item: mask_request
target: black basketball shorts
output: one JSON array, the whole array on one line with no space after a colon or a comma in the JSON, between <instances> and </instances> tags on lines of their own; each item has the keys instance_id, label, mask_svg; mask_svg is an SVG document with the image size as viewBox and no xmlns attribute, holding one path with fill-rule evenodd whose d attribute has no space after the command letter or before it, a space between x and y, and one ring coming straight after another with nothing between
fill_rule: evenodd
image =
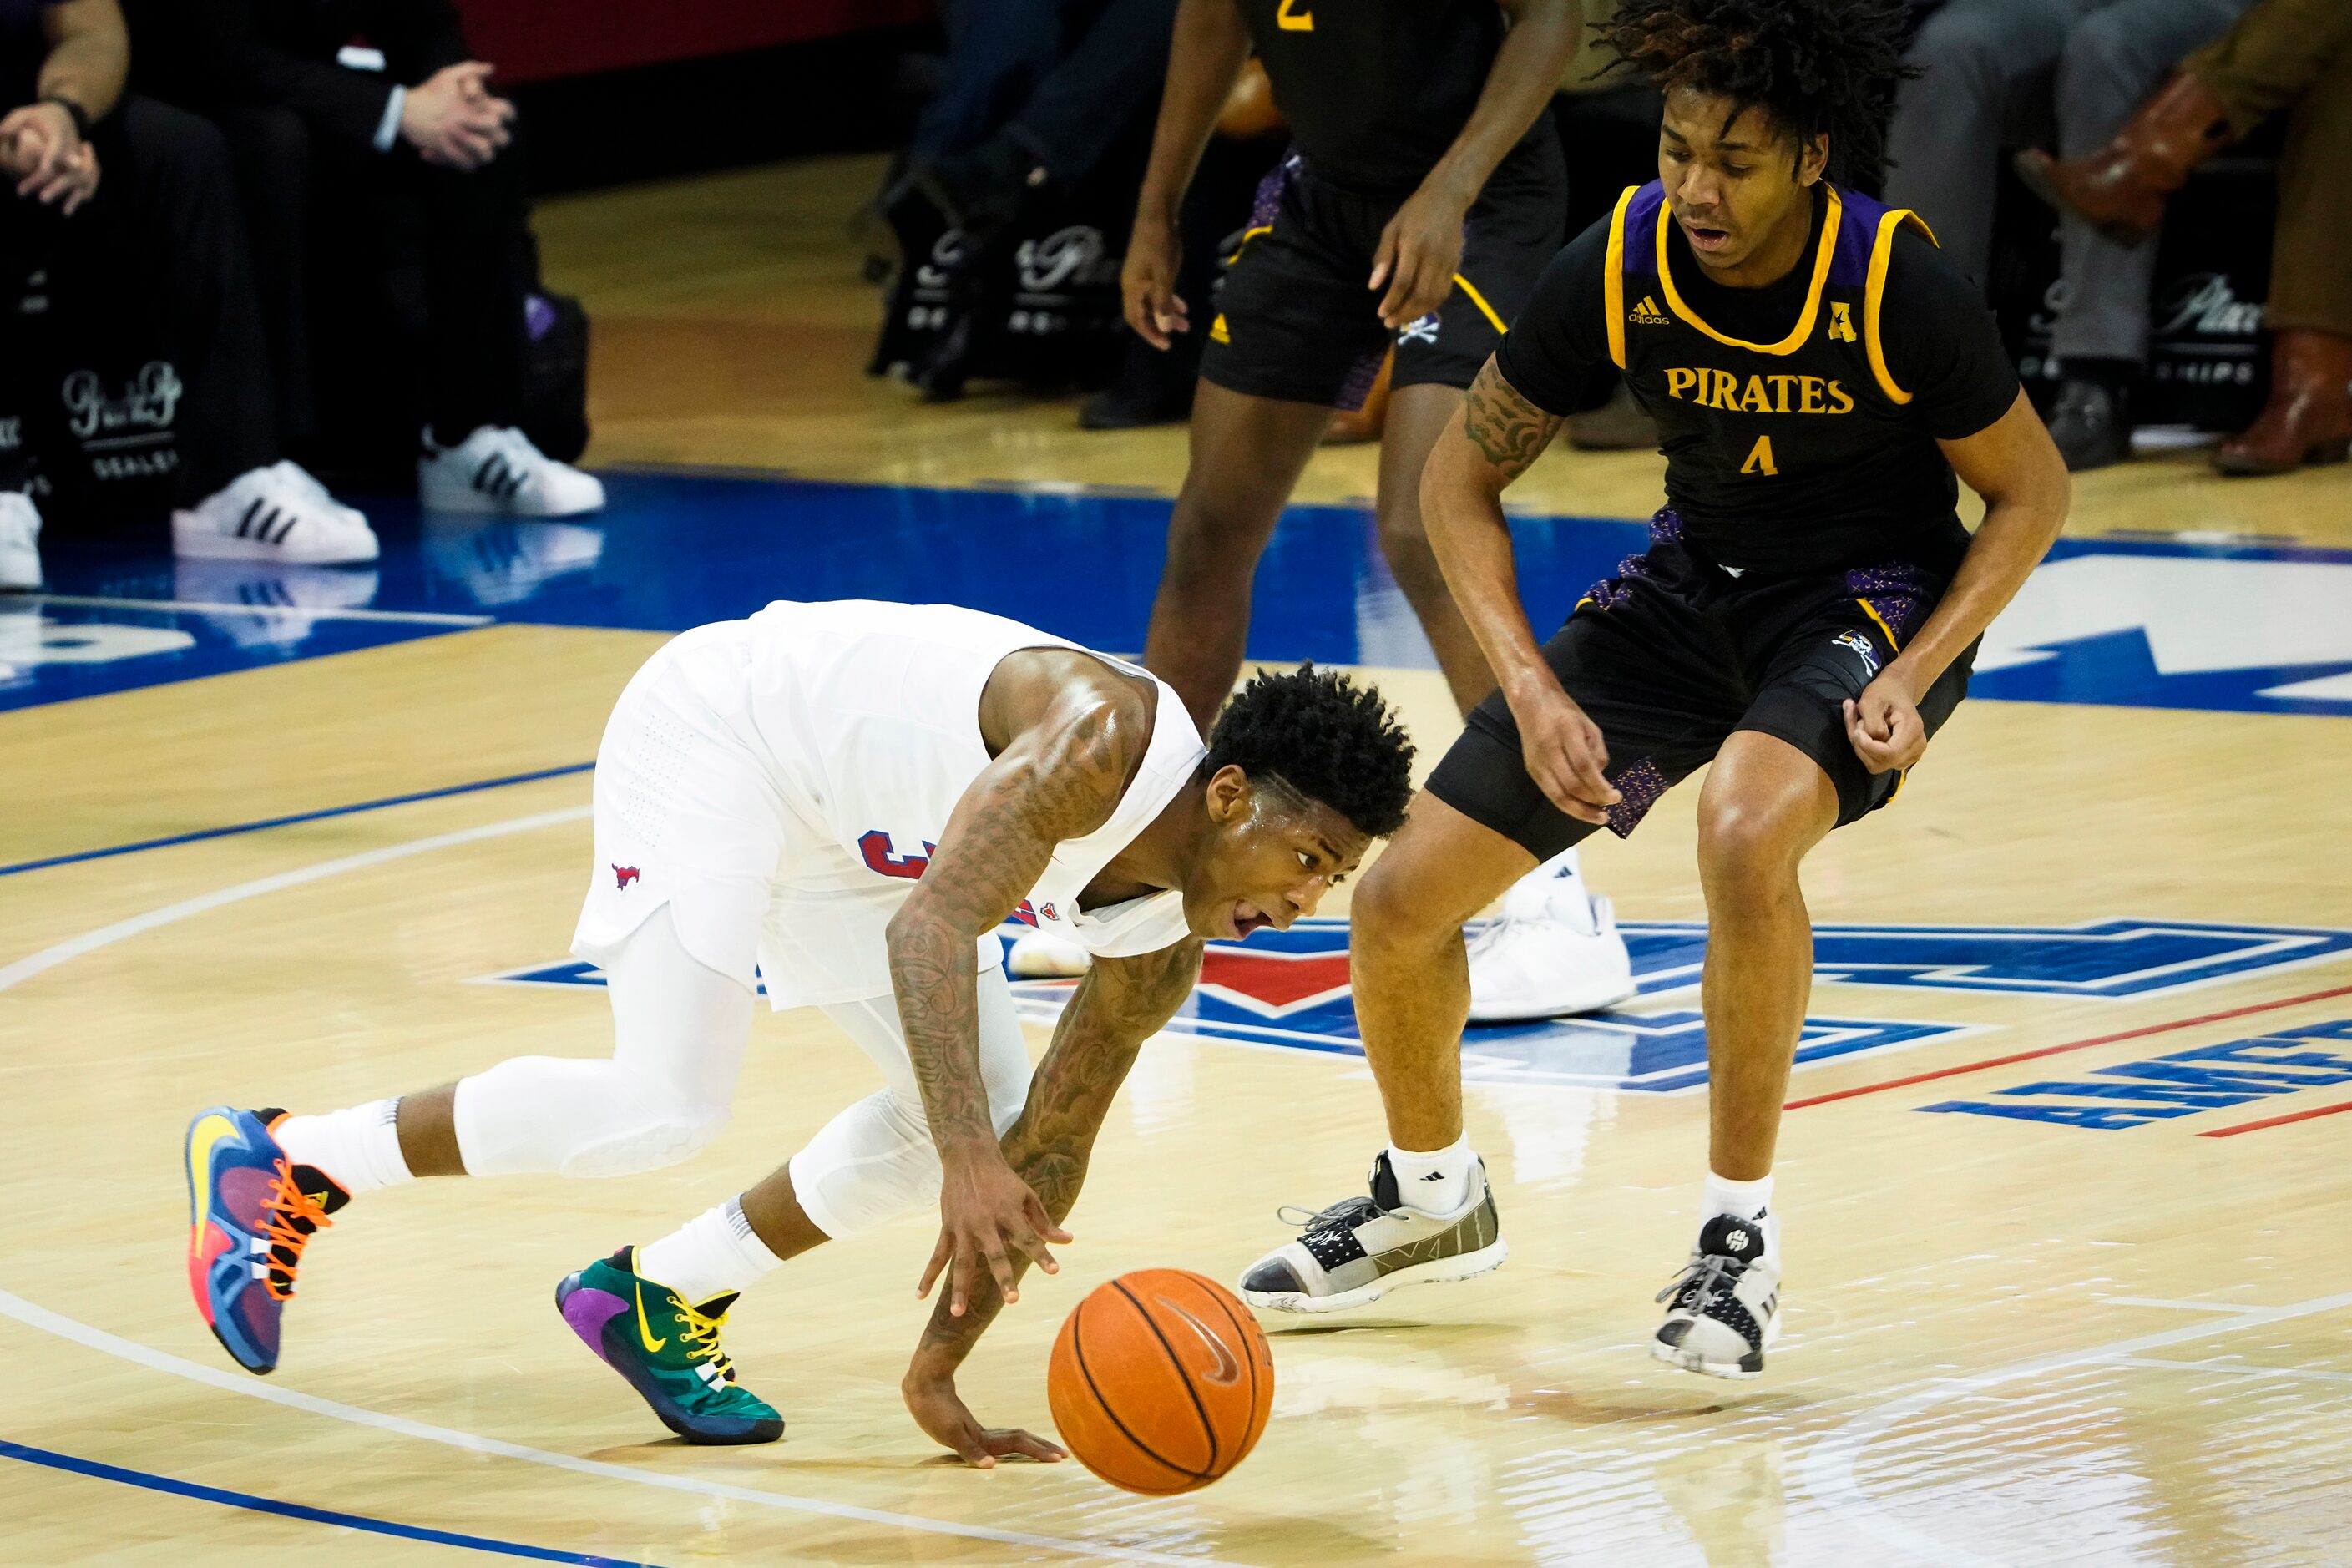
<instances>
[{"instance_id":1,"label":"black basketball shorts","mask_svg":"<svg viewBox=\"0 0 2352 1568\"><path fill-rule=\"evenodd\" d=\"M1381 233L1402 198L1361 195L1324 183L1294 151L1262 182L1253 216L1216 299L1201 374L1213 384L1242 394L1352 409L1362 405L1393 338L1396 353L1391 387L1427 383L1467 388L1562 242L1567 195L1564 156L1549 120L1539 121L1497 167L1465 219L1464 248L1454 287L1439 309L1391 334L1376 314L1383 293L1367 288Z\"/></svg>"},{"instance_id":2,"label":"black basketball shorts","mask_svg":"<svg viewBox=\"0 0 2352 1568\"><path fill-rule=\"evenodd\" d=\"M1679 537L1679 521L1669 510L1652 520L1652 547L1591 590L1543 649L1563 688L1601 730L1609 754L1607 775L1623 797L1608 814L1611 831L1625 837L1664 791L1711 760L1731 732L1751 729L1783 740L1816 761L1836 787L1841 827L1889 802L1902 786L1901 773L1869 773L1847 736L1842 704L1859 694L1928 617L1945 584L1933 574L1901 564L1749 583L1700 559ZM1582 839L1595 826L1559 812L1526 771L1517 724L1498 691L1478 706L1425 786L1447 805L1546 859ZM1934 735L1965 696L1975 651L1971 646L1932 686L1917 706L1928 736Z\"/></svg>"}]
</instances>

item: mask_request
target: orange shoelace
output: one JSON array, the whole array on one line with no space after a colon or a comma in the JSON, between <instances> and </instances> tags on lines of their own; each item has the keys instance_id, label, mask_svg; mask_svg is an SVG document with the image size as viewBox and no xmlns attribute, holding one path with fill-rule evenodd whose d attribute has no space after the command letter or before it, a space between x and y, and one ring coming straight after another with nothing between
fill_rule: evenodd
<instances>
[{"instance_id":1,"label":"orange shoelace","mask_svg":"<svg viewBox=\"0 0 2352 1568\"><path fill-rule=\"evenodd\" d=\"M276 1177L262 1212L262 1235L271 1243L270 1262L264 1278L265 1289L273 1298L283 1301L295 1292L295 1278L306 1243L315 1231L333 1225L320 1203L299 1189L288 1161L281 1157L275 1163Z\"/></svg>"}]
</instances>

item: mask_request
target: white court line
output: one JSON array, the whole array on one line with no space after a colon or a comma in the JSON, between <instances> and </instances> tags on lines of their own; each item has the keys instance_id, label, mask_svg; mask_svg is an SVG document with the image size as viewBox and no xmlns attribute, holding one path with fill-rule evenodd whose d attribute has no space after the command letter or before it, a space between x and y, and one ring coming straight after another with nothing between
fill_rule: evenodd
<instances>
[{"instance_id":1,"label":"white court line","mask_svg":"<svg viewBox=\"0 0 2352 1568\"><path fill-rule=\"evenodd\" d=\"M860 1522L1129 1563L1167 1565L1171 1568L1234 1568L1215 1559L1121 1547L952 1522L599 1461L517 1444L325 1399L186 1360L69 1319L0 1289L0 1315L131 1363L227 1392L364 1426L463 1449L607 1479Z\"/></svg>"},{"instance_id":2,"label":"white court line","mask_svg":"<svg viewBox=\"0 0 2352 1568\"><path fill-rule=\"evenodd\" d=\"M362 608L313 608L292 605L271 605L47 595L29 595L21 602L59 606L207 614L298 616L310 619L361 621L473 627L495 624L496 616L440 612L377 610Z\"/></svg>"},{"instance_id":3,"label":"white court line","mask_svg":"<svg viewBox=\"0 0 2352 1568\"><path fill-rule=\"evenodd\" d=\"M1165 1564L1171 1568L1234 1568L1209 1557L1174 1554L964 1524L592 1460L431 1425L308 1394L193 1362L87 1325L0 1289L0 1314L126 1362L225 1391L351 1423L465 1449L614 1480L866 1523L1127 1563ZM226 888L142 913L51 946L0 968L0 993L79 957L161 927L239 901L417 855L586 818L591 808L582 806L532 815L385 847Z\"/></svg>"},{"instance_id":4,"label":"white court line","mask_svg":"<svg viewBox=\"0 0 2352 1568\"><path fill-rule=\"evenodd\" d=\"M1805 1488L1825 1510L1928 1562L1956 1568L1980 1568L2000 1561L1975 1554L1934 1533L1912 1528L1891 1516L1860 1482L1854 1471L1862 1455L1890 1430L1939 1405L2000 1384L2082 1365L2125 1361L2140 1352L2352 1306L2352 1292L2277 1307L2251 1309L2227 1317L2084 1349L2032 1359L1969 1376L1944 1380L1853 1416L1811 1447L1801 1469Z\"/></svg>"},{"instance_id":5,"label":"white court line","mask_svg":"<svg viewBox=\"0 0 2352 1568\"><path fill-rule=\"evenodd\" d=\"M2352 1373L2298 1367L2281 1367L2232 1363L2183 1362L2152 1358L2122 1356L2112 1358L2114 1364L2147 1369L2308 1380L2352 1384Z\"/></svg>"},{"instance_id":6,"label":"white court line","mask_svg":"<svg viewBox=\"0 0 2352 1568\"><path fill-rule=\"evenodd\" d=\"M2097 1298L2103 1304L2229 1314L2243 1314L2263 1310L2253 1305L2203 1302L2189 1300L2116 1296Z\"/></svg>"}]
</instances>

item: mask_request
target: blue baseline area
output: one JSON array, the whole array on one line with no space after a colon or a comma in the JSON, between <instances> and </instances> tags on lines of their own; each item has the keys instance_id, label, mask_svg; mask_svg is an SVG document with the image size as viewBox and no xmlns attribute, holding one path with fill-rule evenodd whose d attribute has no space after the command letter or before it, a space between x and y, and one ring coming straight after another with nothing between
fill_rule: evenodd
<instances>
[{"instance_id":1,"label":"blue baseline area","mask_svg":"<svg viewBox=\"0 0 2352 1568\"><path fill-rule=\"evenodd\" d=\"M196 1484L0 1439L0 1457L68 1473L193 1500L368 1533L493 1554L593 1568L656 1568L649 1563L547 1548L413 1525L279 1500L236 1490Z\"/></svg>"},{"instance_id":2,"label":"blue baseline area","mask_svg":"<svg viewBox=\"0 0 2352 1568\"><path fill-rule=\"evenodd\" d=\"M338 617L410 613L536 624L666 631L751 613L772 599L865 597L957 603L1014 616L1111 652L1139 647L1160 568L1170 502L1163 497L1056 488L949 489L707 474L625 471L606 475L611 506L592 519L533 523L421 513L413 500L366 500L384 546L373 568L274 568L234 563L173 563L158 537L151 552L82 553L61 542L47 556L53 595L219 609L55 605L38 595L0 600L0 710L452 633L457 626ZM1248 650L1255 658L1427 667L1428 648L1380 556L1368 506L1298 505L1287 509L1261 566ZM2263 689L2352 670L2352 656L2309 664L2165 676L2153 668L2144 633L2132 629L2053 645L2056 657L1979 676L1977 694L2030 700L2352 714L2352 699L2262 697ZM1536 625L1546 628L1648 537L1638 521L1515 515L1522 594ZM2345 564L2352 552L2314 548L2066 539L2052 559L2100 555ZM111 659L43 657L41 647L76 626L105 624L184 634L185 645Z\"/></svg>"}]
</instances>

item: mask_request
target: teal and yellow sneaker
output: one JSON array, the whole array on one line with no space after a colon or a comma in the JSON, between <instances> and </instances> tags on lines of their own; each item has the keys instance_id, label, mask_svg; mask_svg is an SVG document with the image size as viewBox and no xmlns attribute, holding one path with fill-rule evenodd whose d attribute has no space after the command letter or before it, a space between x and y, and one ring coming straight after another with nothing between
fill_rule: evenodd
<instances>
[{"instance_id":1,"label":"teal and yellow sneaker","mask_svg":"<svg viewBox=\"0 0 2352 1568\"><path fill-rule=\"evenodd\" d=\"M698 1306L686 1301L675 1290L635 1274L633 1247L625 1247L610 1258L597 1261L561 1281L554 1300L567 1324L593 1352L623 1376L671 1431L697 1445L739 1445L772 1442L782 1437L784 1423L776 1410L738 1384L731 1363L719 1345L719 1331L737 1294L730 1292Z\"/></svg>"}]
</instances>

